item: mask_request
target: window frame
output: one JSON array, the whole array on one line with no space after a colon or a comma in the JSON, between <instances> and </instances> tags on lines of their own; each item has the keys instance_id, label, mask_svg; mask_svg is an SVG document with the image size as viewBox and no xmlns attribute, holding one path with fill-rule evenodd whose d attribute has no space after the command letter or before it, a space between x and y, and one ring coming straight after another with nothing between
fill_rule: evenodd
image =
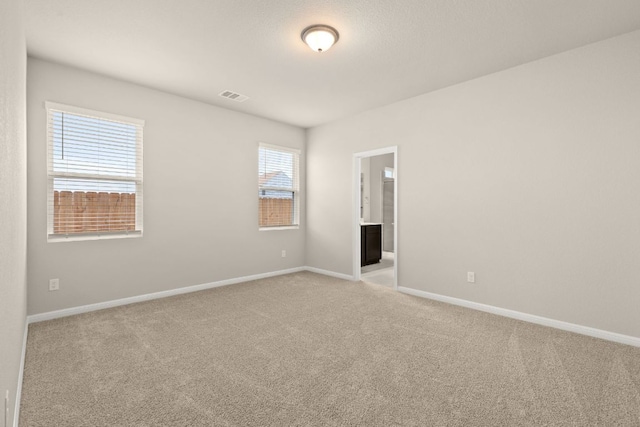
<instances>
[{"instance_id":1,"label":"window frame","mask_svg":"<svg viewBox=\"0 0 640 427\"><path fill-rule=\"evenodd\" d=\"M144 120L95 110L53 102L45 101L47 133L46 131L47 157L47 167L46 171L47 181L47 242L64 242L142 237L143 231L143 166ZM53 120L52 115L55 111L75 115L89 117L95 119L136 126L136 145L135 149L137 162L135 170L136 174L132 179L121 179L124 177L110 176L103 176L89 173L69 172L54 172L54 134L51 124ZM77 233L54 233L54 182L55 178L71 178L101 180L109 181L118 180L135 183L135 223L134 230L104 231L96 231Z\"/></svg>"},{"instance_id":2,"label":"window frame","mask_svg":"<svg viewBox=\"0 0 640 427\"><path fill-rule=\"evenodd\" d=\"M258 144L258 227L259 231L294 230L300 228L301 209L300 198L300 164L301 150L296 148L260 142ZM285 189L281 187L265 187L261 186L259 181L260 173L260 150L263 149L288 153L293 155L293 169L292 186L291 190ZM260 191L291 191L293 199L293 224L289 225L266 226L260 225L260 214L259 210L260 196Z\"/></svg>"}]
</instances>

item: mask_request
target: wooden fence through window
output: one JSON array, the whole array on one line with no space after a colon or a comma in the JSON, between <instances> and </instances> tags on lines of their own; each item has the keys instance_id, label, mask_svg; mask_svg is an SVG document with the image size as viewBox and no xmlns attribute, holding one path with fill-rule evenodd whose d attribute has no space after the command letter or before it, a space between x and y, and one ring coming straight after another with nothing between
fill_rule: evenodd
<instances>
[{"instance_id":1,"label":"wooden fence through window","mask_svg":"<svg viewBox=\"0 0 640 427\"><path fill-rule=\"evenodd\" d=\"M136 206L135 193L80 192L62 191L54 191L54 234L64 234L111 231L130 231L135 230L135 218Z\"/></svg>"},{"instance_id":2,"label":"wooden fence through window","mask_svg":"<svg viewBox=\"0 0 640 427\"><path fill-rule=\"evenodd\" d=\"M282 198L260 197L259 200L259 226L263 227L274 226L288 226L293 224L293 199L289 198Z\"/></svg>"},{"instance_id":3,"label":"wooden fence through window","mask_svg":"<svg viewBox=\"0 0 640 427\"><path fill-rule=\"evenodd\" d=\"M83 192L60 191L54 191L54 234L65 234L114 231L135 231L135 221L136 201L134 193ZM259 201L259 226L288 226L293 224L293 198L275 198L261 197Z\"/></svg>"}]
</instances>

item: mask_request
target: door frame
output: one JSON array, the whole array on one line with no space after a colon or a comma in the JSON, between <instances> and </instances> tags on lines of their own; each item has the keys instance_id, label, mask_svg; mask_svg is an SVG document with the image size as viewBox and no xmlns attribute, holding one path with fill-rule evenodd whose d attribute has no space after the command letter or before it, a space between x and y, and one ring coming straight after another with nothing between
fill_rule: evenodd
<instances>
[{"instance_id":1,"label":"door frame","mask_svg":"<svg viewBox=\"0 0 640 427\"><path fill-rule=\"evenodd\" d=\"M353 270L353 277L355 281L359 281L361 277L361 241L360 218L361 195L360 191L361 159L387 154L394 154L394 169L395 173L394 186L394 272L394 290L398 289L398 219L398 146L391 146L383 148L353 154L353 188L352 195L353 207L352 212Z\"/></svg>"}]
</instances>

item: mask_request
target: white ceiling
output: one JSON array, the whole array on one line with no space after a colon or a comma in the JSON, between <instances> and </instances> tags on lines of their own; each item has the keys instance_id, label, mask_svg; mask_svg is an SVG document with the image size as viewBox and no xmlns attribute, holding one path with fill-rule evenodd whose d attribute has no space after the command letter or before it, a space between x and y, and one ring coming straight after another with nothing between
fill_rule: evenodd
<instances>
[{"instance_id":1,"label":"white ceiling","mask_svg":"<svg viewBox=\"0 0 640 427\"><path fill-rule=\"evenodd\" d=\"M192 0L26 0L27 47L30 55L74 66L220 106L304 127L310 127L511 67L640 28L640 0ZM310 50L300 39L300 32L310 24L328 24L340 32L340 41L330 50L320 54ZM222 90L231 90L250 97L243 104L217 96Z\"/></svg>"}]
</instances>

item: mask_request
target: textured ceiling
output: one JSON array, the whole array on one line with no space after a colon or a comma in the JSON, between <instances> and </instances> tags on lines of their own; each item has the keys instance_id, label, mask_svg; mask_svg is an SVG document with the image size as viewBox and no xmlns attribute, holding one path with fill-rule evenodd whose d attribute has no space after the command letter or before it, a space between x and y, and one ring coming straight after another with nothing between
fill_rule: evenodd
<instances>
[{"instance_id":1,"label":"textured ceiling","mask_svg":"<svg viewBox=\"0 0 640 427\"><path fill-rule=\"evenodd\" d=\"M511 67L640 28L640 0L327 0L26 0L27 48L30 55L78 67L220 106L304 127L310 127ZM340 33L340 40L332 49L321 54L312 51L300 40L300 33L306 26L319 23L334 26ZM250 97L243 104L218 97L222 90L231 90Z\"/></svg>"}]
</instances>

